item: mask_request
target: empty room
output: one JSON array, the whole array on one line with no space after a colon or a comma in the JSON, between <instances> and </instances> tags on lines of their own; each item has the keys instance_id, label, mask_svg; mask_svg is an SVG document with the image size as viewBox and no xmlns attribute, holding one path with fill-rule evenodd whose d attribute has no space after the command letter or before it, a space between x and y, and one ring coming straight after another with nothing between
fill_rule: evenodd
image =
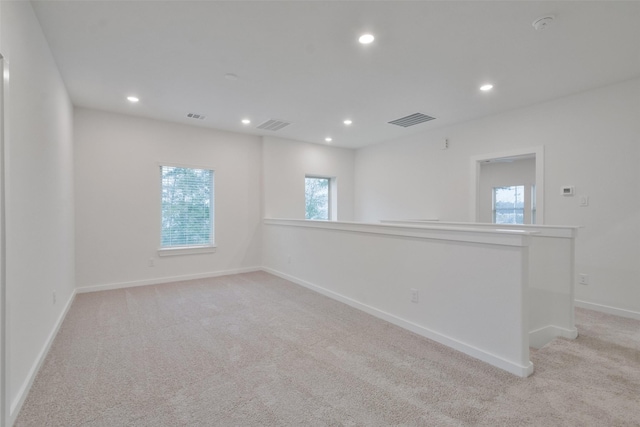
<instances>
[{"instance_id":1,"label":"empty room","mask_svg":"<svg viewBox=\"0 0 640 427\"><path fill-rule=\"evenodd\" d=\"M0 97L0 426L497 426L640 426L640 1L66 1L1 0L0 5L0 56L3 78Z\"/></svg>"}]
</instances>

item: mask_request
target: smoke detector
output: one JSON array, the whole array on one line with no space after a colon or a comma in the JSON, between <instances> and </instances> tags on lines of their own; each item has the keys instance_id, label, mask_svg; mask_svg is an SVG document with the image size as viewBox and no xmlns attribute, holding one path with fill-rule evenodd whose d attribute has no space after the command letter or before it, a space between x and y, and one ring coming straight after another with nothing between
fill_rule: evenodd
<instances>
[{"instance_id":1,"label":"smoke detector","mask_svg":"<svg viewBox=\"0 0 640 427\"><path fill-rule=\"evenodd\" d=\"M543 30L553 22L554 16L552 15L547 15L549 16L544 16L536 19L532 24L535 29L538 30Z\"/></svg>"}]
</instances>

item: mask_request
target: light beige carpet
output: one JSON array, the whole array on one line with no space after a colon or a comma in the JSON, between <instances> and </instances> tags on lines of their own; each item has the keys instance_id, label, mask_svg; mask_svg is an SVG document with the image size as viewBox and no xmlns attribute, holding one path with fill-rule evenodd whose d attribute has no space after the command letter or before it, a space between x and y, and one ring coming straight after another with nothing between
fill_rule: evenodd
<instances>
[{"instance_id":1,"label":"light beige carpet","mask_svg":"<svg viewBox=\"0 0 640 427\"><path fill-rule=\"evenodd\" d=\"M78 295L48 355L17 420L16 426L303 426L521 426L640 426L640 322L583 310L576 312L580 337L574 341L558 339L531 355L537 372L524 380L269 274L260 272L202 280Z\"/></svg>"}]
</instances>

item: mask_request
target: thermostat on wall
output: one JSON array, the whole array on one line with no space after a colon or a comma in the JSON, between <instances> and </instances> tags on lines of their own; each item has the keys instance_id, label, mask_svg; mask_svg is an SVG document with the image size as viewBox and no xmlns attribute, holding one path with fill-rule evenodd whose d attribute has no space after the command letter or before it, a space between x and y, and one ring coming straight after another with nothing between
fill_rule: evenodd
<instances>
[{"instance_id":1,"label":"thermostat on wall","mask_svg":"<svg viewBox=\"0 0 640 427\"><path fill-rule=\"evenodd\" d=\"M561 194L564 196L574 196L574 186L563 186L561 189Z\"/></svg>"}]
</instances>

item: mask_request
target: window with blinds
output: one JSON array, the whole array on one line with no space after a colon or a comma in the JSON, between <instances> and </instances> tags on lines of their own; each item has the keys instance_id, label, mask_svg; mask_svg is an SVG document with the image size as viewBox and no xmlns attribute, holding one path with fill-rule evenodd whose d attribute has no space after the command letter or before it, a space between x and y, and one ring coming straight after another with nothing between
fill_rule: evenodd
<instances>
[{"instance_id":1,"label":"window with blinds","mask_svg":"<svg viewBox=\"0 0 640 427\"><path fill-rule=\"evenodd\" d=\"M203 246L212 246L214 242L214 170L169 166L162 165L161 170L162 200L162 219L161 248L173 248Z\"/></svg>"}]
</instances>

